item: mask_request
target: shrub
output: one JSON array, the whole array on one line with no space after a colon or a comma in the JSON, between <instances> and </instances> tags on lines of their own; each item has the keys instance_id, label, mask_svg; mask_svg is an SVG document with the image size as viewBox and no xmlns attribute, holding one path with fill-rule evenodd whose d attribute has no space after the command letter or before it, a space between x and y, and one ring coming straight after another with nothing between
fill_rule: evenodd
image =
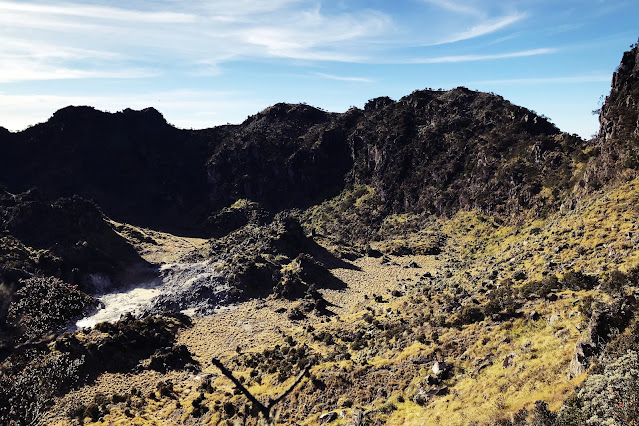
<instances>
[{"instance_id":1,"label":"shrub","mask_svg":"<svg viewBox=\"0 0 639 426\"><path fill-rule=\"evenodd\" d=\"M459 313L456 318L454 322L455 325L465 325L470 324L484 320L484 314L480 308L476 306L472 305L465 305Z\"/></svg>"},{"instance_id":2,"label":"shrub","mask_svg":"<svg viewBox=\"0 0 639 426\"><path fill-rule=\"evenodd\" d=\"M519 292L520 296L526 298L531 298L532 295L536 295L540 297L544 297L556 289L562 288L556 276L552 275L552 276L547 277L540 281L531 281L525 284L520 287Z\"/></svg>"},{"instance_id":3,"label":"shrub","mask_svg":"<svg viewBox=\"0 0 639 426\"><path fill-rule=\"evenodd\" d=\"M639 416L639 356L636 351L631 350L619 358L603 367L603 371L597 374L592 374L584 383L576 396L569 398L559 412L558 423L563 425L584 424L636 424Z\"/></svg>"},{"instance_id":4,"label":"shrub","mask_svg":"<svg viewBox=\"0 0 639 426\"><path fill-rule=\"evenodd\" d=\"M202 403L205 399L205 397L203 393L199 393L201 394L194 400L192 402L193 409L192 414L195 417L200 417L204 414L209 411L208 407L204 405L202 405ZM225 407L226 409L226 405L225 403Z\"/></svg>"},{"instance_id":5,"label":"shrub","mask_svg":"<svg viewBox=\"0 0 639 426\"><path fill-rule=\"evenodd\" d=\"M588 290L592 289L598 285L599 283L595 276L586 274L580 271L568 271L564 276L562 280L562 286L567 289L575 291L584 290Z\"/></svg>"},{"instance_id":6,"label":"shrub","mask_svg":"<svg viewBox=\"0 0 639 426\"><path fill-rule=\"evenodd\" d=\"M554 425L556 418L556 414L550 411L546 402L542 401L536 401L534 407L532 411L532 420L530 424L533 426L543 426Z\"/></svg>"},{"instance_id":7,"label":"shrub","mask_svg":"<svg viewBox=\"0 0 639 426\"><path fill-rule=\"evenodd\" d=\"M591 316L592 315L594 299L592 296L586 296L581 302L579 309L579 310L582 315L584 320L587 322Z\"/></svg>"},{"instance_id":8,"label":"shrub","mask_svg":"<svg viewBox=\"0 0 639 426\"><path fill-rule=\"evenodd\" d=\"M97 404L96 403L92 403L85 407L83 417L85 418L89 418L94 422L96 422L100 416L100 410Z\"/></svg>"},{"instance_id":9,"label":"shrub","mask_svg":"<svg viewBox=\"0 0 639 426\"><path fill-rule=\"evenodd\" d=\"M511 279L507 279L501 282L500 286L489 294L487 303L484 306L484 315L490 315L505 311L511 314L514 310L514 294Z\"/></svg>"},{"instance_id":10,"label":"shrub","mask_svg":"<svg viewBox=\"0 0 639 426\"><path fill-rule=\"evenodd\" d=\"M622 272L618 270L613 270L610 274L606 280L602 284L601 289L605 292L613 297L623 293L625 288L630 285L630 281L628 276Z\"/></svg>"},{"instance_id":11,"label":"shrub","mask_svg":"<svg viewBox=\"0 0 639 426\"><path fill-rule=\"evenodd\" d=\"M390 414L394 411L397 410L397 406L392 402L389 402L391 401L385 403L380 407L379 411L384 414Z\"/></svg>"}]
</instances>

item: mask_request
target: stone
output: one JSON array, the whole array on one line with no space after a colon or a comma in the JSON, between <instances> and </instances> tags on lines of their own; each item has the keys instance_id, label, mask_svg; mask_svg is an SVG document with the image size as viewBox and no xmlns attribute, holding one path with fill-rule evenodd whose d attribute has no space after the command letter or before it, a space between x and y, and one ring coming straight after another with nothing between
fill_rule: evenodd
<instances>
[{"instance_id":1,"label":"stone","mask_svg":"<svg viewBox=\"0 0 639 426\"><path fill-rule=\"evenodd\" d=\"M413 400L416 404L424 406L429 401L431 397L425 389L421 388L419 388L415 395L414 394Z\"/></svg>"},{"instance_id":2,"label":"stone","mask_svg":"<svg viewBox=\"0 0 639 426\"><path fill-rule=\"evenodd\" d=\"M523 280L527 278L527 276L525 272L520 270L518 270L514 272L512 276L513 280L518 281L519 281Z\"/></svg>"},{"instance_id":3,"label":"stone","mask_svg":"<svg viewBox=\"0 0 639 426\"><path fill-rule=\"evenodd\" d=\"M446 367L446 364L442 361L435 361L435 362L432 367L432 371L435 376L437 376L443 373Z\"/></svg>"},{"instance_id":4,"label":"stone","mask_svg":"<svg viewBox=\"0 0 639 426\"><path fill-rule=\"evenodd\" d=\"M574 353L569 366L569 380L584 373L590 364L590 357L596 353L596 347L592 342L580 340L576 344Z\"/></svg>"},{"instance_id":5,"label":"stone","mask_svg":"<svg viewBox=\"0 0 639 426\"><path fill-rule=\"evenodd\" d=\"M425 380L426 384L431 385L437 385L442 382L441 381L440 379L434 376L430 375L428 375Z\"/></svg>"},{"instance_id":6,"label":"stone","mask_svg":"<svg viewBox=\"0 0 639 426\"><path fill-rule=\"evenodd\" d=\"M319 416L319 424L326 424L334 421L338 419L338 414L335 412L329 412Z\"/></svg>"},{"instance_id":7,"label":"stone","mask_svg":"<svg viewBox=\"0 0 639 426\"><path fill-rule=\"evenodd\" d=\"M502 368L504 369L509 367L513 365L513 361L516 354L512 353L505 357L502 364Z\"/></svg>"},{"instance_id":8,"label":"stone","mask_svg":"<svg viewBox=\"0 0 639 426\"><path fill-rule=\"evenodd\" d=\"M353 416L351 425L354 426L358 426L362 425L364 417L364 413L361 411L355 411L353 414Z\"/></svg>"}]
</instances>

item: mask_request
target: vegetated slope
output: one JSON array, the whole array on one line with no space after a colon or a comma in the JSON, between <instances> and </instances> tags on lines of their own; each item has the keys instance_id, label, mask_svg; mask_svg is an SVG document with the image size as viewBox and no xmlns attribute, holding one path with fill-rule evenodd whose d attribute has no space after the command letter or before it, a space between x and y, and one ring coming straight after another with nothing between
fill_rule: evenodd
<instances>
[{"instance_id":1,"label":"vegetated slope","mask_svg":"<svg viewBox=\"0 0 639 426\"><path fill-rule=\"evenodd\" d=\"M173 393L163 393L165 378L159 377L144 388L149 397L132 407L117 400L114 389L123 389L130 380L141 383L142 374L123 377L109 374L92 392L105 392L108 411L103 421L117 422L126 418L202 424L221 421L241 422L248 409L247 424L258 424L258 412L210 362L215 355L263 402L281 393L310 361L314 363L309 377L278 405L280 424L316 424L320 415L344 416L344 422L403 424L554 424L559 410L562 424L582 424L593 416L601 399L611 416L621 413L613 391L597 397L595 390L602 382L579 389L589 373L572 375L576 349L590 334L606 351L590 353L578 362L606 380L617 380L612 372L599 369L615 354L637 349L635 313L639 256L625 236L637 233L639 184L636 179L610 194L599 194L574 211L554 213L544 220L513 226L500 226L493 218L476 211L460 212L452 218L431 218L428 227L447 236L438 256L389 256L360 258L332 273L347 284L347 289L319 290L335 314L333 321L296 303L273 299L250 302L216 316L194 320L194 326L177 337L201 364L202 374L173 380ZM414 217L390 217L397 229L396 239L408 244L419 231L411 230ZM69 394L56 407L57 419L64 420L64 409L79 401L88 406L92 400L87 388ZM629 396L623 398L627 411L637 406ZM579 406L587 407L587 413L579 413Z\"/></svg>"}]
</instances>

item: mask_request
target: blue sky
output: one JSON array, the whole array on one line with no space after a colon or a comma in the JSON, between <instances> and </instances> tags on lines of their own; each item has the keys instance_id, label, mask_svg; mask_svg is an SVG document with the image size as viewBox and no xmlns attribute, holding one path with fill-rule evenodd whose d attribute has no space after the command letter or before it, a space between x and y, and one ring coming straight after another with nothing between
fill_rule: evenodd
<instances>
[{"instance_id":1,"label":"blue sky","mask_svg":"<svg viewBox=\"0 0 639 426\"><path fill-rule=\"evenodd\" d=\"M590 112L600 106L600 98L609 92L611 76L626 49L639 38L639 3L635 0L514 0L509 2L488 0L215 0L138 0L48 1L0 1L0 125L16 131L49 118L57 109L69 105L89 105L109 111L152 106L160 110L168 121L181 128L202 128L240 121L276 102L302 102L340 113L352 106L362 107L367 100L381 95L397 99L417 89L466 87L500 94L509 100L547 116L564 131L589 137L598 130L598 122Z\"/></svg>"}]
</instances>

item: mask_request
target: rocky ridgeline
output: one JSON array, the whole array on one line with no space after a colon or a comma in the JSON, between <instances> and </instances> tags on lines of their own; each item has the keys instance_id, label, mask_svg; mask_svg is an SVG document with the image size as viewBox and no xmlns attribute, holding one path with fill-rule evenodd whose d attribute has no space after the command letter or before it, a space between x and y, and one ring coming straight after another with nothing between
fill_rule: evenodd
<instances>
[{"instance_id":1,"label":"rocky ridgeline","mask_svg":"<svg viewBox=\"0 0 639 426\"><path fill-rule=\"evenodd\" d=\"M15 193L37 186L46 200L77 195L95 201L108 216L122 222L181 233L219 235L206 218L241 199L259 203L272 214L288 208L306 208L332 197L351 185L370 185L378 194L385 212L428 212L446 215L465 208L476 208L508 218L530 208L535 214L557 205L557 189L571 182L573 157L581 152L584 141L564 134L543 117L492 94L459 88L448 91L419 90L397 101L386 98L372 99L363 110L353 108L342 114L328 113L307 105L277 104L249 118L241 124L194 131L179 130L169 125L157 111L150 109L109 114L86 107L69 107L55 113L50 120L18 133L0 133L0 181ZM229 225L217 224L226 232Z\"/></svg>"}]
</instances>

